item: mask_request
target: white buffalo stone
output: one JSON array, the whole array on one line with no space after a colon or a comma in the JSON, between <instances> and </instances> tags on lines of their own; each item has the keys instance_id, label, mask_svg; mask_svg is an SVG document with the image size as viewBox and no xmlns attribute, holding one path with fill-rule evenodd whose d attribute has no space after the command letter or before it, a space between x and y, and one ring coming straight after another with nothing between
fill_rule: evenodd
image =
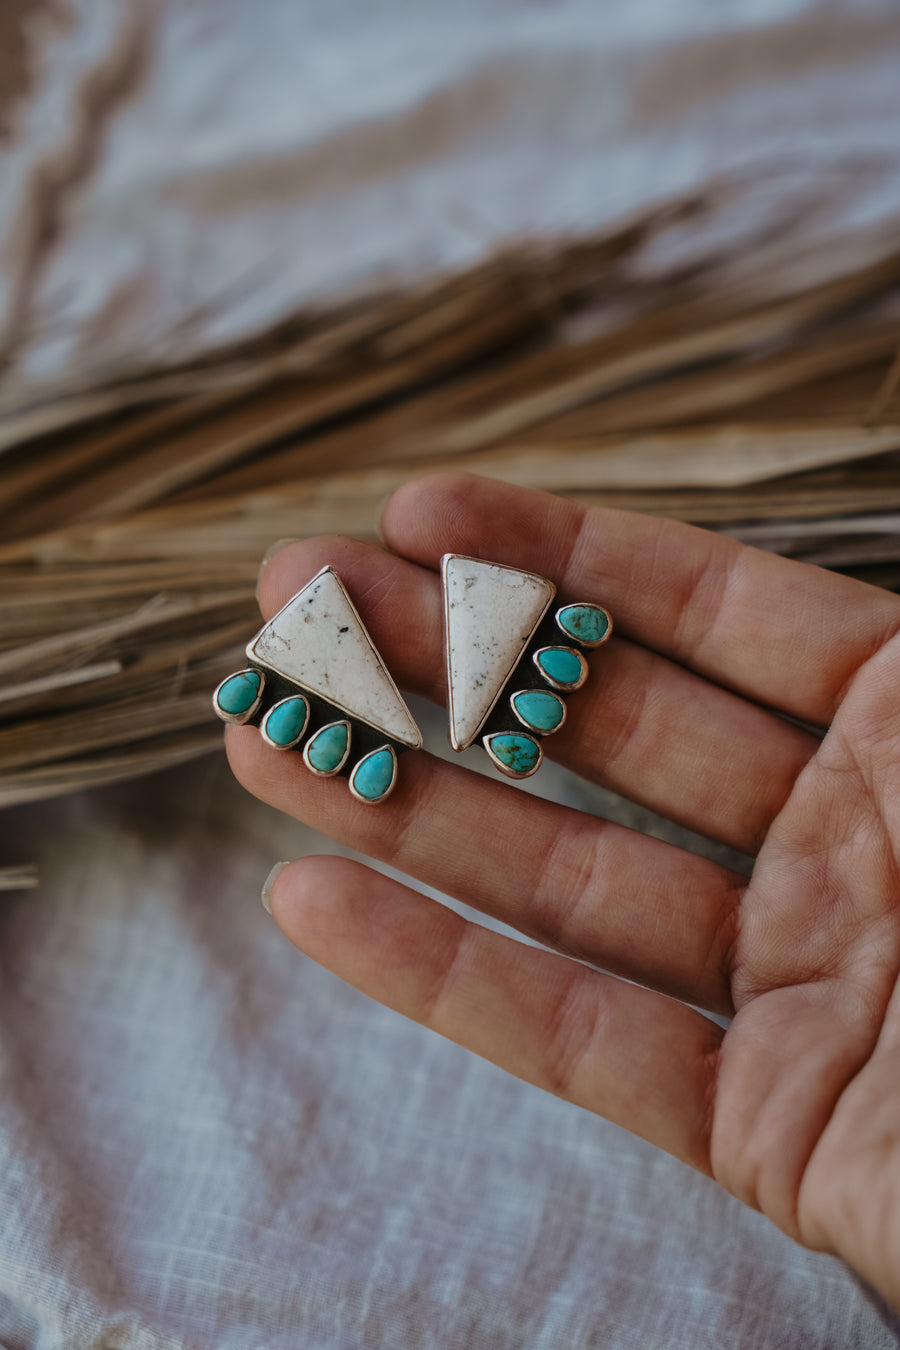
<instances>
[{"instance_id":1,"label":"white buffalo stone","mask_svg":"<svg viewBox=\"0 0 900 1350\"><path fill-rule=\"evenodd\" d=\"M327 701L345 713L369 725L410 748L422 747L421 734L334 569L326 567L311 580L260 632L247 647L248 657Z\"/></svg>"},{"instance_id":2,"label":"white buffalo stone","mask_svg":"<svg viewBox=\"0 0 900 1350\"><path fill-rule=\"evenodd\" d=\"M447 555L442 559L450 713L450 737L454 750L464 750L474 741L493 708L507 680L553 600L556 588L550 581L531 573L505 566L454 555Z\"/></svg>"}]
</instances>

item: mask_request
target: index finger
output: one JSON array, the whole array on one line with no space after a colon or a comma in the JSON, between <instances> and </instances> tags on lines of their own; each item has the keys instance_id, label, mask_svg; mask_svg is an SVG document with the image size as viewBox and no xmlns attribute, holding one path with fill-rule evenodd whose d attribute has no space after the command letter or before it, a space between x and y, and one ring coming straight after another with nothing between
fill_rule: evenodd
<instances>
[{"instance_id":1,"label":"index finger","mask_svg":"<svg viewBox=\"0 0 900 1350\"><path fill-rule=\"evenodd\" d=\"M406 484L391 498L381 522L385 540L398 554L434 568L444 552L456 552L539 572L551 579L568 599L596 601L612 611L617 631L745 695L810 722L828 724L856 670L900 628L900 597L859 581L758 550L721 535L678 522L617 510L585 507L572 500L467 474L438 474Z\"/></svg>"}]
</instances>

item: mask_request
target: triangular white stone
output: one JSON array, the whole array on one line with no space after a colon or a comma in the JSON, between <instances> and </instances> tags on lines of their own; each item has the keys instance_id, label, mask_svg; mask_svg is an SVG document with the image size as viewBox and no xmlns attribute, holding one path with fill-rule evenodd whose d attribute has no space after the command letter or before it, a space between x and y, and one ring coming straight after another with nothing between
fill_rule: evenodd
<instances>
[{"instance_id":1,"label":"triangular white stone","mask_svg":"<svg viewBox=\"0 0 900 1350\"><path fill-rule=\"evenodd\" d=\"M422 736L334 569L326 566L258 633L246 649L249 658L329 701L332 705L412 749L422 747Z\"/></svg>"},{"instance_id":2,"label":"triangular white stone","mask_svg":"<svg viewBox=\"0 0 900 1350\"><path fill-rule=\"evenodd\" d=\"M454 749L463 750L474 741L493 708L507 680L555 596L555 585L540 576L513 568L454 555L445 555L442 562L450 715L450 739Z\"/></svg>"}]
</instances>

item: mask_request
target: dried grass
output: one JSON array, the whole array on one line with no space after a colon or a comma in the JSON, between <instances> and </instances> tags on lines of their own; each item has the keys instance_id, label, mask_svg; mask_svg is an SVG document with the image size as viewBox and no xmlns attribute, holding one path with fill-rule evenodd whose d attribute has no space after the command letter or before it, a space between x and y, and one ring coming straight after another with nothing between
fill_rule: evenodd
<instances>
[{"instance_id":1,"label":"dried grass","mask_svg":"<svg viewBox=\"0 0 900 1350\"><path fill-rule=\"evenodd\" d=\"M462 275L314 316L201 365L73 392L50 406L8 410L0 433L0 805L22 802L141 774L206 752L222 742L209 690L236 663L257 619L253 593L259 555L274 538L337 531L373 538L377 509L391 489L421 472L454 466L605 503L720 527L760 545L900 587L900 311L890 308L900 286L900 252L884 237L835 241L816 253L714 259L659 278L646 263L654 242L704 209L684 202L600 240L516 251Z\"/></svg>"}]
</instances>

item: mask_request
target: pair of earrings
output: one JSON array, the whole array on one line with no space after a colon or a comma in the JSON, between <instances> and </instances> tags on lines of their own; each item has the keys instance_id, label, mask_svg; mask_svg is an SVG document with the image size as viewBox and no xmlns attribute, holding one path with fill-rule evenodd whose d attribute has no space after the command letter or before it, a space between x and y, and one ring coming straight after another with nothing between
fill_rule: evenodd
<instances>
[{"instance_id":1,"label":"pair of earrings","mask_svg":"<svg viewBox=\"0 0 900 1350\"><path fill-rule=\"evenodd\" d=\"M350 791L358 800L372 804L385 800L397 782L397 752L422 747L421 733L334 569L327 565L266 624L247 646L248 667L223 679L213 695L214 710L225 722L257 724L266 743L279 751L301 747L306 768L321 778L348 772ZM442 558L445 650L449 697L449 737L455 751L463 751L479 738L496 768L513 779L533 775L542 761L541 739L562 727L566 714L564 695L581 687L589 673L582 650L600 646L613 631L610 616L601 606L586 602L553 607L557 587L538 574L450 553Z\"/></svg>"}]
</instances>

